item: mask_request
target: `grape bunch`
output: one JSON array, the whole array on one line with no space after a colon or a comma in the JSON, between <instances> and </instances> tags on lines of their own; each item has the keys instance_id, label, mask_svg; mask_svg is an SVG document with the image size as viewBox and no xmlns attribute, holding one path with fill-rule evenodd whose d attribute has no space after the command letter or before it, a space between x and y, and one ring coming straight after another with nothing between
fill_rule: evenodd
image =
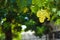
<instances>
[{"instance_id":1,"label":"grape bunch","mask_svg":"<svg viewBox=\"0 0 60 40\"><path fill-rule=\"evenodd\" d=\"M47 10L40 9L42 10L38 10L36 15L38 15L36 16L40 18L39 19L40 23L43 23L47 17L47 21L51 20L50 19L50 12Z\"/></svg>"}]
</instances>

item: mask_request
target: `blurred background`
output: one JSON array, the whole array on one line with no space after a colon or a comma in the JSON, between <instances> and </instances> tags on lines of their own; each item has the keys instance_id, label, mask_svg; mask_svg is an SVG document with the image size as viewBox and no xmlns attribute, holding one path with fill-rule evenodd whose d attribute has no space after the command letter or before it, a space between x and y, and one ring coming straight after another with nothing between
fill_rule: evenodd
<instances>
[{"instance_id":1,"label":"blurred background","mask_svg":"<svg viewBox=\"0 0 60 40\"><path fill-rule=\"evenodd\" d=\"M60 0L0 0L0 40L60 40Z\"/></svg>"}]
</instances>

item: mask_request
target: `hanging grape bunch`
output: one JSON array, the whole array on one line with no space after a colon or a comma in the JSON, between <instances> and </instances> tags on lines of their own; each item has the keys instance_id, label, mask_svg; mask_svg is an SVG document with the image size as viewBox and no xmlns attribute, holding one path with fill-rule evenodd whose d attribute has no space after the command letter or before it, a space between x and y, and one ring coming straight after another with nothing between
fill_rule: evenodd
<instances>
[{"instance_id":1,"label":"hanging grape bunch","mask_svg":"<svg viewBox=\"0 0 60 40\"><path fill-rule=\"evenodd\" d=\"M47 10L42 9L37 11L37 16L39 19L40 23L43 23L47 17L47 21L51 20L50 19L50 12Z\"/></svg>"}]
</instances>

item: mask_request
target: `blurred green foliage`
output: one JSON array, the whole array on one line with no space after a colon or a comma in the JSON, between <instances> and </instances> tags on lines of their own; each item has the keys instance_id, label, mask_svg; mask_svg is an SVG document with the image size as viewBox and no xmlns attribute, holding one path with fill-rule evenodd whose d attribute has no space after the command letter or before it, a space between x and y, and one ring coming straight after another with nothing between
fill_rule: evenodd
<instances>
[{"instance_id":1,"label":"blurred green foliage","mask_svg":"<svg viewBox=\"0 0 60 40\"><path fill-rule=\"evenodd\" d=\"M49 33L50 32L50 29L49 29L51 27L47 26L48 24L47 23L50 23L51 22L52 23L52 22L55 22L55 25L59 25L60 24L60 6L59 5L60 5L60 0L0 0L0 25L2 27L4 33L6 31L9 30L10 27L11 27L11 29L13 31L13 30L18 32L21 32L21 30L22 28L21 28L21 25L26 25L28 27L25 29L25 31L32 30L32 31L35 31L36 35L40 36L41 35L45 34L44 32ZM38 17L36 16L36 14L38 10L41 10L41 9L47 9L50 12L50 16L51 18L50 18L50 21L48 21L45 19L45 22L44 23L40 23ZM17 25L20 24L20 26ZM45 14L44 14L45 15ZM46 24L46 25L45 25ZM46 26L46 27L45 26ZM15 33L15 32L14 33Z\"/></svg>"}]
</instances>

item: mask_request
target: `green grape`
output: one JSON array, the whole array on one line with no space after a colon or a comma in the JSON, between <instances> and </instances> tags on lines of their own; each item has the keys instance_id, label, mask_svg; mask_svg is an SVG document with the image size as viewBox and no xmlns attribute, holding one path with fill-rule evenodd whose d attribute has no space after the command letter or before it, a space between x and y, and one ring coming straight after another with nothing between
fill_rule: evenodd
<instances>
[{"instance_id":1,"label":"green grape","mask_svg":"<svg viewBox=\"0 0 60 40\"><path fill-rule=\"evenodd\" d=\"M44 22L45 18L46 17L41 16L43 17L39 18L39 20L42 24Z\"/></svg>"},{"instance_id":2,"label":"green grape","mask_svg":"<svg viewBox=\"0 0 60 40\"><path fill-rule=\"evenodd\" d=\"M51 20L50 19L50 13L46 10L40 9L42 10L38 10L36 15L37 15L38 18L39 16L39 20L42 24L46 18L48 18L47 21Z\"/></svg>"}]
</instances>

